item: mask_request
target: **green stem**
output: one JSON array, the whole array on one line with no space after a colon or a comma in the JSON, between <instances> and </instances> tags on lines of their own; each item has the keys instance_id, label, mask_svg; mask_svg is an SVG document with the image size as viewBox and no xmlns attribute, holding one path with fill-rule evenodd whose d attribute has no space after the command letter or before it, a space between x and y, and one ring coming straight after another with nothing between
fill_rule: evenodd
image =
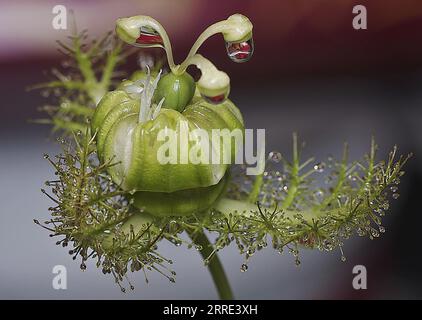
<instances>
[{"instance_id":1,"label":"green stem","mask_svg":"<svg viewBox=\"0 0 422 320\"><path fill-rule=\"evenodd\" d=\"M212 257L209 261L208 265L208 269L210 272L219 295L220 299L225 300L233 300L233 294L228 280L222 265L216 253L213 253L213 249L212 245L206 236L203 232L194 232L186 230L188 234L194 243L203 249L199 251L204 260L209 258L212 254Z\"/></svg>"},{"instance_id":2,"label":"green stem","mask_svg":"<svg viewBox=\"0 0 422 320\"><path fill-rule=\"evenodd\" d=\"M252 189L248 197L248 202L252 203L256 203L258 199L259 194L263 181L263 176L262 174L257 176L256 177L254 181Z\"/></svg>"},{"instance_id":3,"label":"green stem","mask_svg":"<svg viewBox=\"0 0 422 320\"><path fill-rule=\"evenodd\" d=\"M296 196L301 180L300 176L299 175L299 159L297 141L297 135L295 132L293 135L293 161L291 165L291 178L292 176L291 183L287 195L282 204L281 209L285 210L289 208L294 200Z\"/></svg>"},{"instance_id":4,"label":"green stem","mask_svg":"<svg viewBox=\"0 0 422 320\"><path fill-rule=\"evenodd\" d=\"M347 166L348 156L348 146L346 143L344 146L343 156L341 164L337 182L331 193L331 195L325 198L323 202L319 205L319 210L323 210L324 209L332 202L336 199L340 192L343 186L346 179Z\"/></svg>"},{"instance_id":5,"label":"green stem","mask_svg":"<svg viewBox=\"0 0 422 320\"><path fill-rule=\"evenodd\" d=\"M205 41L206 40L213 35L220 33L227 27L227 23L226 20L224 20L216 23L208 27L197 39L191 49L186 58L180 65L176 72L179 74L184 72L188 66L189 64L189 59L193 57L196 53L199 48Z\"/></svg>"}]
</instances>

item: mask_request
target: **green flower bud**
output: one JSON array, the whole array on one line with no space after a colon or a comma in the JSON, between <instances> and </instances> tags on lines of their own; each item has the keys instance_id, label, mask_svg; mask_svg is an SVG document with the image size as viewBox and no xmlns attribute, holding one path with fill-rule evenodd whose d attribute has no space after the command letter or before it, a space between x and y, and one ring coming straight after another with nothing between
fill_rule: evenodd
<instances>
[{"instance_id":1,"label":"green flower bud","mask_svg":"<svg viewBox=\"0 0 422 320\"><path fill-rule=\"evenodd\" d=\"M159 82L156 90L154 99L157 104L162 98L165 98L163 105L163 107L176 110L182 112L189 103L194 95L195 91L195 83L193 78L189 74L185 72L180 75L176 75L171 72L161 78Z\"/></svg>"},{"instance_id":2,"label":"green flower bud","mask_svg":"<svg viewBox=\"0 0 422 320\"><path fill-rule=\"evenodd\" d=\"M210 133L212 129L227 129L231 131L235 129L243 130L243 121L238 109L228 100L217 106L209 104L204 101L189 106L182 113L169 109L162 109L157 117L144 123L138 123L139 102L131 99L125 100L126 96L122 94L123 100L113 99L115 95L120 97L119 90L107 94L97 108L95 124L102 121L97 134L97 148L100 159L106 161L113 158L117 165L110 168L109 173L115 182L127 190L162 192L172 192L180 190L211 186L217 184L224 175L229 165L224 163L214 164L171 164L161 164L156 157L166 142L157 140L157 136L161 129L168 128L179 134L185 128L190 131L200 127ZM177 153L182 152L180 139L175 146ZM235 143L231 147L232 160L236 152L236 147ZM190 141L189 148L197 145L197 141Z\"/></svg>"}]
</instances>

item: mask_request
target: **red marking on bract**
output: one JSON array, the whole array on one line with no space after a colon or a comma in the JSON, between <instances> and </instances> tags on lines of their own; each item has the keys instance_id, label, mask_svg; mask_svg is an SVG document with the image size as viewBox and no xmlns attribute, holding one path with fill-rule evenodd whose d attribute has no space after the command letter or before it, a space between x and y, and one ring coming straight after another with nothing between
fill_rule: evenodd
<instances>
[{"instance_id":1,"label":"red marking on bract","mask_svg":"<svg viewBox=\"0 0 422 320\"><path fill-rule=\"evenodd\" d=\"M225 95L223 94L220 95L212 97L207 97L207 101L208 100L213 103L220 103L224 101L225 99Z\"/></svg>"},{"instance_id":2,"label":"red marking on bract","mask_svg":"<svg viewBox=\"0 0 422 320\"><path fill-rule=\"evenodd\" d=\"M160 35L151 34L141 33L139 37L136 39L136 43L141 44L148 45L159 44L163 45L163 41Z\"/></svg>"}]
</instances>

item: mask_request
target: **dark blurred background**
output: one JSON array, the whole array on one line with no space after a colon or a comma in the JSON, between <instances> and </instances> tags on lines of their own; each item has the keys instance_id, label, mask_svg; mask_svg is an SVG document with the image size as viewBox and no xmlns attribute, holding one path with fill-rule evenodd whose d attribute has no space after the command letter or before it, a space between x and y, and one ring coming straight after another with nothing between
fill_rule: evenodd
<instances>
[{"instance_id":1,"label":"dark blurred background","mask_svg":"<svg viewBox=\"0 0 422 320\"><path fill-rule=\"evenodd\" d=\"M374 135L379 145L379 157L385 157L395 143L402 153L414 152L414 156L406 167L406 174L400 186L400 199L394 202L385 223L387 231L379 240L353 239L345 244L346 263L341 262L339 253L302 252L302 265L297 269L291 256L278 254L269 249L254 255L247 273L239 273L242 259L234 248L226 249L221 255L237 298L297 299L330 298L341 299L422 298L421 256L418 236L422 223L419 199L422 180L422 163L419 158L422 147L422 96L420 88L422 81L422 2L415 0L386 0L356 1L352 0L214 1L199 0L109 1L4 1L0 3L0 93L1 101L0 152L0 298L53 298L131 298L197 299L217 297L210 278L197 253L165 244L160 245L164 254L174 260L178 277L175 285L157 276L152 276L148 286L143 283L141 274L132 276L137 289L133 294L121 294L111 279L89 264L87 272L81 272L77 263L42 230L33 224L32 218L47 219L50 202L39 191L45 180L50 179L54 171L42 157L43 152L54 153L59 149L51 139L49 127L27 123L29 119L41 117L36 108L47 101L37 92L26 92L26 86L47 80L43 72L59 65L61 60L54 40L67 38L69 31L56 31L51 26L53 5L62 4L74 11L79 29L87 28L93 37L113 29L115 18L140 14L151 15L163 24L170 36L177 62L184 58L196 38L205 27L236 12L247 15L254 24L255 55L247 64L234 64L227 58L221 36L212 37L200 50L221 69L229 73L232 83L231 98L242 110L248 128L266 128L267 151L278 149L284 154L290 154L292 132L296 130L307 145L304 154L323 158L329 154L340 155L344 140L350 143L352 161L369 151L370 136ZM55 291L51 285L53 265L64 264L68 271L68 291ZM352 287L352 267L359 264L366 265L368 272L368 290L355 291ZM368 30L352 29L352 7L358 4L365 5L368 11Z\"/></svg>"}]
</instances>

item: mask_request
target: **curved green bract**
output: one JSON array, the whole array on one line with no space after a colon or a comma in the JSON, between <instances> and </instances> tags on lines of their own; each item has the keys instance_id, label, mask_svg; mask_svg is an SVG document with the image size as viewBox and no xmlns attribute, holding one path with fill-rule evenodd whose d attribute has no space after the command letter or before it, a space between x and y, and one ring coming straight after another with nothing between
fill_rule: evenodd
<instances>
[{"instance_id":1,"label":"curved green bract","mask_svg":"<svg viewBox=\"0 0 422 320\"><path fill-rule=\"evenodd\" d=\"M144 191L136 192L133 196L134 201L133 205L155 216L182 216L189 215L196 212L202 212L210 208L219 198L223 194L228 182L228 178L226 174L216 185L205 187L182 190L170 193L160 192L150 192Z\"/></svg>"},{"instance_id":2,"label":"curved green bract","mask_svg":"<svg viewBox=\"0 0 422 320\"><path fill-rule=\"evenodd\" d=\"M226 173L227 169L234 159L238 148L238 143L243 143L243 140L231 138L227 139L219 138L219 147L211 142L213 129L228 130L229 133L239 131L243 134L244 127L241 113L233 103L228 100L218 105L212 105L196 95L182 113L172 109L162 108L154 119L139 123L140 98L134 98L123 90L115 90L105 95L98 105L92 120L92 129L96 132L98 156L102 162L113 159L116 164L109 169L109 173L113 180L125 190L134 191L164 192L166 193L186 190L186 196L189 189L204 188L217 185ZM208 162L192 163L190 155L198 151L198 147L203 144L210 146L210 153L220 153L219 162L212 162L209 155ZM167 137L159 135L172 129L175 134L176 141L172 141ZM207 133L208 141L202 141L204 136L191 134L197 129L202 129ZM162 158L172 154L177 156L165 162ZM229 161L224 161L224 154L229 152ZM184 162L181 155L188 147ZM186 203L186 207L198 206ZM157 155L162 155L160 162ZM138 198L146 198L139 194Z\"/></svg>"}]
</instances>

